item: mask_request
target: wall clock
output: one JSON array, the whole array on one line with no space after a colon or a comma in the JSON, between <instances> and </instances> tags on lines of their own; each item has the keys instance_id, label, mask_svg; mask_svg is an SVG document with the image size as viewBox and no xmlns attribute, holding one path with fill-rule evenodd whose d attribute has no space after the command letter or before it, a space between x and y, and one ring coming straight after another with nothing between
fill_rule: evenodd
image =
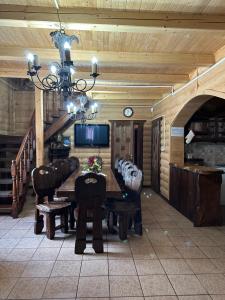
<instances>
[{"instance_id":1,"label":"wall clock","mask_svg":"<svg viewBox=\"0 0 225 300\"><path fill-rule=\"evenodd\" d=\"M123 110L123 115L126 117L131 117L132 116L134 112L132 107L125 107Z\"/></svg>"}]
</instances>

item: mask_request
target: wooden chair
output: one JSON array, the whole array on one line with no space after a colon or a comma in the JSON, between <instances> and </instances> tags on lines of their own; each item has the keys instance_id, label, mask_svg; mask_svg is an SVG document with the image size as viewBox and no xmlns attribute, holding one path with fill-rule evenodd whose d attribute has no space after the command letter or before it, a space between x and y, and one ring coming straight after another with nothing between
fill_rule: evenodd
<instances>
[{"instance_id":1,"label":"wooden chair","mask_svg":"<svg viewBox=\"0 0 225 300\"><path fill-rule=\"evenodd\" d=\"M43 214L46 216L46 229L48 239L53 239L55 235L55 230L60 229L65 233L69 232L68 231L68 210L70 203L62 201L55 201L53 200L55 192L56 184L56 180L54 172L51 167L42 166L38 168L35 168L32 172L32 181L34 190L36 194L36 206L35 215L34 234L40 234L44 226ZM61 224L59 226L55 226L55 215L59 215L61 220Z\"/></svg>"},{"instance_id":2,"label":"wooden chair","mask_svg":"<svg viewBox=\"0 0 225 300\"><path fill-rule=\"evenodd\" d=\"M99 174L91 173L91 172L84 175L78 177L75 182L75 195L78 206L77 229L76 235L75 250L75 254L82 254L86 247L86 240L87 222L93 222L93 247L96 253L102 253L103 251L102 223L102 205L105 200L106 196L106 180L104 176Z\"/></svg>"},{"instance_id":3,"label":"wooden chair","mask_svg":"<svg viewBox=\"0 0 225 300\"><path fill-rule=\"evenodd\" d=\"M80 165L79 159L76 157L72 156L68 158L68 160L70 164L70 172L72 173L77 169L79 169Z\"/></svg>"}]
</instances>

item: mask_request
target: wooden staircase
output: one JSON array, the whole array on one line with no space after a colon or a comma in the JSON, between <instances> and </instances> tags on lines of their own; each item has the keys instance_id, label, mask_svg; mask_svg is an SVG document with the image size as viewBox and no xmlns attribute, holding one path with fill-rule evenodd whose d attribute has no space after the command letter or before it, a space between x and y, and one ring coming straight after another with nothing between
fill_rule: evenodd
<instances>
[{"instance_id":1,"label":"wooden staircase","mask_svg":"<svg viewBox=\"0 0 225 300\"><path fill-rule=\"evenodd\" d=\"M17 218L23 207L30 182L31 172L34 167L35 143L35 115L33 112L28 129L24 137L8 136L0 136L0 213L10 213L13 218ZM55 94L45 93L44 102L45 142L48 142L51 137L71 125L73 121L70 118L69 114L62 108L63 106L62 102L58 100Z\"/></svg>"}]
</instances>

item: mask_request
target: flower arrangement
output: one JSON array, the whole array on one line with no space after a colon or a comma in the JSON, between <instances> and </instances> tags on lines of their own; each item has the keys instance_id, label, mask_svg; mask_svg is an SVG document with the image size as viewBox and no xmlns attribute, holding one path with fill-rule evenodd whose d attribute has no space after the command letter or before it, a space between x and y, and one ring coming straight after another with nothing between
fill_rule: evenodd
<instances>
[{"instance_id":1,"label":"flower arrangement","mask_svg":"<svg viewBox=\"0 0 225 300\"><path fill-rule=\"evenodd\" d=\"M101 172L102 168L102 161L100 157L92 156L88 158L84 165L84 171L90 172L94 172L97 173Z\"/></svg>"}]
</instances>

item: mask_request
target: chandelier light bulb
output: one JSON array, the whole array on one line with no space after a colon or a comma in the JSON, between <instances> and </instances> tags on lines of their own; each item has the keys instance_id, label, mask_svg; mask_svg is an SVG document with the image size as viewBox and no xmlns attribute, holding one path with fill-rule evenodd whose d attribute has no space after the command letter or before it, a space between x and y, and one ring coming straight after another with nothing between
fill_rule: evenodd
<instances>
[{"instance_id":1,"label":"chandelier light bulb","mask_svg":"<svg viewBox=\"0 0 225 300\"><path fill-rule=\"evenodd\" d=\"M28 53L27 58L27 59L29 62L33 62L34 60L34 55L32 53Z\"/></svg>"},{"instance_id":2,"label":"chandelier light bulb","mask_svg":"<svg viewBox=\"0 0 225 300\"><path fill-rule=\"evenodd\" d=\"M56 66L54 65L52 65L50 69L51 71L51 73L56 74L57 70Z\"/></svg>"},{"instance_id":3,"label":"chandelier light bulb","mask_svg":"<svg viewBox=\"0 0 225 300\"><path fill-rule=\"evenodd\" d=\"M65 42L64 45L64 49L70 49L71 47L69 43L70 42Z\"/></svg>"},{"instance_id":4,"label":"chandelier light bulb","mask_svg":"<svg viewBox=\"0 0 225 300\"><path fill-rule=\"evenodd\" d=\"M75 72L74 68L70 67L70 72L72 76L73 74L74 76Z\"/></svg>"},{"instance_id":5,"label":"chandelier light bulb","mask_svg":"<svg viewBox=\"0 0 225 300\"><path fill-rule=\"evenodd\" d=\"M92 64L97 64L98 61L96 57L93 57L92 60Z\"/></svg>"}]
</instances>

